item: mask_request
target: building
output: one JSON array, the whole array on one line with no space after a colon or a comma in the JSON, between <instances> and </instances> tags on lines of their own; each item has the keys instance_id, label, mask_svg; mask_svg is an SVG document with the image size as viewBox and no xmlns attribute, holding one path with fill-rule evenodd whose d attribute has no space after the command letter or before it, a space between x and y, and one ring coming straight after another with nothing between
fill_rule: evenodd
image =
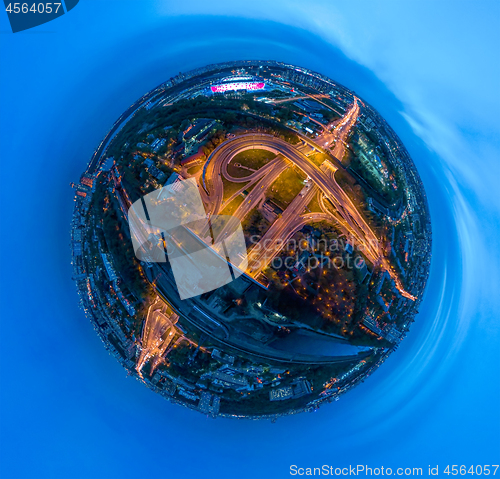
<instances>
[{"instance_id":1,"label":"building","mask_svg":"<svg viewBox=\"0 0 500 479\"><path fill-rule=\"evenodd\" d=\"M118 277L106 253L101 253L101 255L106 272L108 277L111 282L115 281L119 278Z\"/></svg>"},{"instance_id":2,"label":"building","mask_svg":"<svg viewBox=\"0 0 500 479\"><path fill-rule=\"evenodd\" d=\"M306 395L311 393L312 392L311 383L307 380L303 378L301 378L296 381L293 385L293 396L294 398L298 398Z\"/></svg>"},{"instance_id":3,"label":"building","mask_svg":"<svg viewBox=\"0 0 500 479\"><path fill-rule=\"evenodd\" d=\"M279 401L283 400L290 399L293 397L293 390L291 386L288 386L279 388L272 389L269 393L269 397L270 401Z\"/></svg>"},{"instance_id":4,"label":"building","mask_svg":"<svg viewBox=\"0 0 500 479\"><path fill-rule=\"evenodd\" d=\"M197 151L197 152L181 160L181 165L183 166L187 166L203 159L204 159L204 153L202 147L203 146L200 146Z\"/></svg>"},{"instance_id":5,"label":"building","mask_svg":"<svg viewBox=\"0 0 500 479\"><path fill-rule=\"evenodd\" d=\"M166 175L164 173L154 166L149 166L148 168L148 172L155 178L159 181L161 182L165 180L166 179Z\"/></svg>"},{"instance_id":6,"label":"building","mask_svg":"<svg viewBox=\"0 0 500 479\"><path fill-rule=\"evenodd\" d=\"M180 183L184 180L183 179L179 174L174 172L169 177L167 181L164 186L164 187L168 188L169 191L174 192L179 191L180 187ZM159 195L160 196L161 192Z\"/></svg>"}]
</instances>

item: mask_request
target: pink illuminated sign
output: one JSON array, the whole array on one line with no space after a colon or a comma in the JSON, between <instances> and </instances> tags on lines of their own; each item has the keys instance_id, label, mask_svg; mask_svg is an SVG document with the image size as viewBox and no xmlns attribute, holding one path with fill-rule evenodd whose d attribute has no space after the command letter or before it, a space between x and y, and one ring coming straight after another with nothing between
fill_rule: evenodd
<instances>
[{"instance_id":1,"label":"pink illuminated sign","mask_svg":"<svg viewBox=\"0 0 500 479\"><path fill-rule=\"evenodd\" d=\"M265 88L265 83L261 82L234 82L232 83L226 83L218 85L211 86L211 91L215 93L216 92L222 92L238 90L259 90Z\"/></svg>"}]
</instances>

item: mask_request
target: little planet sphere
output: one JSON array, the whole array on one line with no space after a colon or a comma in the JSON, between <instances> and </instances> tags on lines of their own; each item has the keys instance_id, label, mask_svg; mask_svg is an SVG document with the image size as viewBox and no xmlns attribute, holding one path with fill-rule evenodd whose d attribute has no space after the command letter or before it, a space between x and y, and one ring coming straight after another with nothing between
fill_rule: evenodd
<instances>
[{"instance_id":1,"label":"little planet sphere","mask_svg":"<svg viewBox=\"0 0 500 479\"><path fill-rule=\"evenodd\" d=\"M431 255L431 225L426 195L416 167L398 136L376 110L353 92L325 76L307 69L274 61L236 61L208 66L175 76L143 96L121 115L98 147L75 188L75 202L71 233L73 275L82 307L110 353L138 380L170 401L210 416L274 420L279 416L318 409L323 403L335 401L370 375L395 351L415 320L429 274Z\"/></svg>"}]
</instances>

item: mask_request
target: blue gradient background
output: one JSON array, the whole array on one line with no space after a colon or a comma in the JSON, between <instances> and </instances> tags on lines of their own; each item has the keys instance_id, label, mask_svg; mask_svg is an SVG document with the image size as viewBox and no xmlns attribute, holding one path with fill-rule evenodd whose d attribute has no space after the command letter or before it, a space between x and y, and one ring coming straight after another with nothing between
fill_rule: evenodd
<instances>
[{"instance_id":1,"label":"blue gradient background","mask_svg":"<svg viewBox=\"0 0 500 479\"><path fill-rule=\"evenodd\" d=\"M289 466L313 467L364 464L374 467L420 467L500 463L499 299L500 281L498 242L500 208L498 199L499 161L500 66L498 57L500 5L497 1L404 1L298 2L294 1L240 2L82 1L71 13L25 33L11 34L6 15L0 13L1 177L1 330L2 334L1 441L1 478L92 478L195 477L216 478L289 477ZM412 155L426 187L433 223L433 262L425 299L410 335L381 369L341 400L314 413L281 419L277 423L213 420L165 401L131 378L106 351L78 305L70 267L69 230L73 201L69 183L78 179L94 149L119 115L137 98L177 72L214 62L245 58L276 59L311 68L344 84L376 107L398 133Z\"/></svg>"}]
</instances>

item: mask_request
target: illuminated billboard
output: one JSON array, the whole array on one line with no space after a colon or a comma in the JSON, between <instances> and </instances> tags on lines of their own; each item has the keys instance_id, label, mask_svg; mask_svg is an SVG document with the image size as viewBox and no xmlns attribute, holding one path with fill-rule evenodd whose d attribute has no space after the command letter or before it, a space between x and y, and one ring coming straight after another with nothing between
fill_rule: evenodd
<instances>
[{"instance_id":1,"label":"illuminated billboard","mask_svg":"<svg viewBox=\"0 0 500 479\"><path fill-rule=\"evenodd\" d=\"M265 82L232 82L230 83L225 83L211 86L211 91L215 93L222 92L240 90L262 90L265 86Z\"/></svg>"}]
</instances>

